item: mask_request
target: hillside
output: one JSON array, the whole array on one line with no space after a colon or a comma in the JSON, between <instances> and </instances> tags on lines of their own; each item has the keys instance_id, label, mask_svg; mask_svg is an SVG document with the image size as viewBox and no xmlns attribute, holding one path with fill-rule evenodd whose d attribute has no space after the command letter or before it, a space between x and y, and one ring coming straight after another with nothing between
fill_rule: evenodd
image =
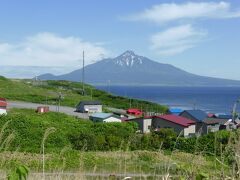
<instances>
[{"instance_id":1,"label":"hillside","mask_svg":"<svg viewBox=\"0 0 240 180\"><path fill-rule=\"evenodd\" d=\"M63 98L61 101L61 105L67 106L74 107L82 100L99 100L103 103L104 107L112 107L125 109L129 108L130 99L123 97L112 95L100 90L98 90L92 86L85 84L85 96L82 96L82 85L81 83L65 81L51 81L53 80L45 81L23 80L12 79L13 80L2 77L0 77L0 97L3 97L9 100L25 101L45 104L45 103L54 105L57 101L60 92L63 96ZM144 108L142 109L149 108L157 112L165 112L167 108L158 104L140 100L135 99L131 99L131 103L133 107Z\"/></svg>"},{"instance_id":2,"label":"hillside","mask_svg":"<svg viewBox=\"0 0 240 180\"><path fill-rule=\"evenodd\" d=\"M187 138L179 137L169 129L162 130L160 133L154 132L143 135L136 133L137 128L135 123L94 123L90 121L80 121L74 117L59 113L50 112L43 114L38 114L34 110L20 109L12 109L7 116L0 116L0 122L1 138L0 143L1 147L0 158L0 168L8 170L17 168L15 167L23 164L31 168L31 172L42 172L42 145L44 141L45 153L45 170L59 172L76 172L83 173L88 172L97 173L136 173L156 175L160 175L170 173L171 175L186 176L191 175L195 177L197 174L206 173L211 177L217 177L224 169L224 174L228 175L231 171L231 168L224 164L224 167L214 159L217 157L212 154L221 151L228 141L230 133L222 131L215 134L210 134L197 138ZM189 159L193 160L189 165ZM216 146L217 151L213 147ZM165 166L169 166L167 170ZM215 141L219 143L212 143Z\"/></svg>"},{"instance_id":3,"label":"hillside","mask_svg":"<svg viewBox=\"0 0 240 180\"><path fill-rule=\"evenodd\" d=\"M137 55L131 51L127 51L116 58L110 59L105 59L92 64L85 67L85 79L87 83L94 85L106 85L110 83L112 85L140 85L169 86L240 86L240 81L230 80L225 79L215 78L200 76L192 74L168 64L164 64L154 61L142 56ZM80 81L82 76L82 69L79 69L64 75L56 76L49 74L44 74L39 76L40 79L47 80L61 80Z\"/></svg>"}]
</instances>

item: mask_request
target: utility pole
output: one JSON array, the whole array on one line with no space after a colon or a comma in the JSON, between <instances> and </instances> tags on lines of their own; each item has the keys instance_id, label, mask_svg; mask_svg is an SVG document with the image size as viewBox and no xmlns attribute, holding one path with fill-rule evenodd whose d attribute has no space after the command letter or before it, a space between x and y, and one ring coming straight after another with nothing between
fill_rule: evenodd
<instances>
[{"instance_id":1,"label":"utility pole","mask_svg":"<svg viewBox=\"0 0 240 180\"><path fill-rule=\"evenodd\" d=\"M85 94L85 90L84 87L85 89L84 84L84 79L85 71L84 73L85 69L85 64L84 60L85 62L84 55L84 50L83 53L83 61L82 74L82 93L83 97Z\"/></svg>"}]
</instances>

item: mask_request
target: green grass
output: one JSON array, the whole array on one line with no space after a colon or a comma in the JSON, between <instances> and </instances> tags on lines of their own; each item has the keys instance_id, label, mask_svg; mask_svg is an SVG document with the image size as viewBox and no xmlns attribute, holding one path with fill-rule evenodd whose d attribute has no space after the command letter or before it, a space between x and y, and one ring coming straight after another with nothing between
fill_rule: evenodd
<instances>
[{"instance_id":1,"label":"green grass","mask_svg":"<svg viewBox=\"0 0 240 180\"><path fill-rule=\"evenodd\" d=\"M82 84L77 82L63 81L38 81L28 80L8 79L0 76L0 96L11 100L26 101L30 102L41 103L56 104L58 98L58 94L61 92L64 97L61 102L61 105L67 106L74 107L82 100L98 100L102 102L105 107L112 107L125 109L129 108L130 99L124 97L112 95L100 90L98 90L92 86L88 85L85 85L85 91L86 95L84 96L81 95L82 89ZM167 107L158 104L136 99L131 100L132 107L140 108L140 109L157 112L167 112Z\"/></svg>"}]
</instances>

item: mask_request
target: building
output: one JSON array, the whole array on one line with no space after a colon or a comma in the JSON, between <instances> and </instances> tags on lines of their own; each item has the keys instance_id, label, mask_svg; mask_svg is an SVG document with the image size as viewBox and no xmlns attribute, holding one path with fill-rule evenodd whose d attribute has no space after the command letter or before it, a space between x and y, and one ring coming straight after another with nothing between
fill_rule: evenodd
<instances>
[{"instance_id":1,"label":"building","mask_svg":"<svg viewBox=\"0 0 240 180\"><path fill-rule=\"evenodd\" d=\"M142 117L140 118L136 118L127 120L127 121L132 122L136 122L138 124L138 128L141 133L147 133L151 132L152 126L152 117Z\"/></svg>"},{"instance_id":2,"label":"building","mask_svg":"<svg viewBox=\"0 0 240 180\"><path fill-rule=\"evenodd\" d=\"M45 113L49 112L49 106L41 106L37 107L37 108L36 112L41 113Z\"/></svg>"},{"instance_id":3,"label":"building","mask_svg":"<svg viewBox=\"0 0 240 180\"><path fill-rule=\"evenodd\" d=\"M127 110L127 114L133 115L136 116L142 116L143 114L144 113L140 110L135 108L131 108Z\"/></svg>"},{"instance_id":4,"label":"building","mask_svg":"<svg viewBox=\"0 0 240 180\"><path fill-rule=\"evenodd\" d=\"M204 122L202 130L204 134L206 134L210 132L215 132L221 130L229 130L231 125L230 120L228 119L212 118L207 118L202 122Z\"/></svg>"},{"instance_id":5,"label":"building","mask_svg":"<svg viewBox=\"0 0 240 180\"><path fill-rule=\"evenodd\" d=\"M6 115L7 113L7 103L5 98L0 98L0 115Z\"/></svg>"},{"instance_id":6,"label":"building","mask_svg":"<svg viewBox=\"0 0 240 180\"><path fill-rule=\"evenodd\" d=\"M181 134L185 137L188 137L194 135L195 133L195 123L194 121L187 118L175 115L162 115L160 116L156 116L152 117L152 128L156 130L156 131L162 128L170 128L174 129L174 131L178 134L183 133Z\"/></svg>"},{"instance_id":7,"label":"building","mask_svg":"<svg viewBox=\"0 0 240 180\"><path fill-rule=\"evenodd\" d=\"M81 101L76 107L76 112L85 113L91 113L102 112L102 106L101 102L97 101Z\"/></svg>"},{"instance_id":8,"label":"building","mask_svg":"<svg viewBox=\"0 0 240 180\"><path fill-rule=\"evenodd\" d=\"M187 118L194 121L196 124L196 133L200 134L198 135L202 134L203 134L203 133L202 129L204 124L203 122L208 116L209 115L205 112L201 110L184 110L181 114L180 112L180 116Z\"/></svg>"},{"instance_id":9,"label":"building","mask_svg":"<svg viewBox=\"0 0 240 180\"><path fill-rule=\"evenodd\" d=\"M94 113L90 115L89 118L91 120L94 122L122 122L121 118L116 116L111 113Z\"/></svg>"}]
</instances>

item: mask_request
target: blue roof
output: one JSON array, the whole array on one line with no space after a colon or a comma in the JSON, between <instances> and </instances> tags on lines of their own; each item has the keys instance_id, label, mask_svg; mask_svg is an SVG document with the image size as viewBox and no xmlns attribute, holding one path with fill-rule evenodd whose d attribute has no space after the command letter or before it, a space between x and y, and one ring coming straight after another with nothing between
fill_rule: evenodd
<instances>
[{"instance_id":1,"label":"blue roof","mask_svg":"<svg viewBox=\"0 0 240 180\"><path fill-rule=\"evenodd\" d=\"M185 112L187 112L189 114L198 121L200 122L204 120L204 119L208 117L207 113L201 110L185 110Z\"/></svg>"},{"instance_id":2,"label":"blue roof","mask_svg":"<svg viewBox=\"0 0 240 180\"><path fill-rule=\"evenodd\" d=\"M218 114L217 117L221 119L232 119L232 115L226 114Z\"/></svg>"},{"instance_id":3,"label":"blue roof","mask_svg":"<svg viewBox=\"0 0 240 180\"><path fill-rule=\"evenodd\" d=\"M183 112L183 110L179 108L171 108L168 110L172 113L179 113Z\"/></svg>"},{"instance_id":4,"label":"blue roof","mask_svg":"<svg viewBox=\"0 0 240 180\"><path fill-rule=\"evenodd\" d=\"M92 117L104 119L109 117L113 115L112 113L94 113L90 115Z\"/></svg>"}]
</instances>

